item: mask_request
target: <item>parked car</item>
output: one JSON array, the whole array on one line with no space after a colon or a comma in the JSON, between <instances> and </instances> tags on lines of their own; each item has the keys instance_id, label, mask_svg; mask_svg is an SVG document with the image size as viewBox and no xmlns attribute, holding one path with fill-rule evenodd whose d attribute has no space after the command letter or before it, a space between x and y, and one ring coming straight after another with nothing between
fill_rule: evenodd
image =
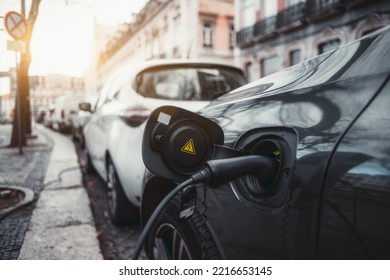
<instances>
[{"instance_id":1,"label":"parked car","mask_svg":"<svg viewBox=\"0 0 390 280\"><path fill-rule=\"evenodd\" d=\"M52 128L61 132L67 133L71 132L72 124L72 116L77 114L79 107L79 103L85 101L85 95L65 95L57 98L56 102L54 106L54 111L52 115Z\"/></svg>"},{"instance_id":2,"label":"parked car","mask_svg":"<svg viewBox=\"0 0 390 280\"><path fill-rule=\"evenodd\" d=\"M390 259L390 71L390 26L347 45L261 79L220 97L200 112L201 116L218 124L224 137L219 145L234 150L226 154L224 164L235 162L229 155L259 155L268 160L267 168L258 168L248 174L216 186L209 183L197 185L176 196L162 211L150 231L146 245L146 252L149 258L216 259ZM196 121L198 128L191 132L210 131L201 127L209 124L182 110L167 107L154 111L145 127L143 160L151 172L145 178L142 197L141 213L143 222L147 221L158 204L176 185L197 171L189 169L194 163L204 167L207 161L214 158L211 152L200 159L179 151L188 139L177 139L183 126L178 124L186 121L187 131ZM232 174L208 168L210 178L219 180ZM207 150L201 139L194 142L194 149ZM176 166L169 158L186 163L186 169L180 169L183 165ZM236 171L247 171L243 161L236 165ZM156 114L171 119L167 122L155 119ZM269 173L261 175L267 169Z\"/></svg>"},{"instance_id":3,"label":"parked car","mask_svg":"<svg viewBox=\"0 0 390 280\"><path fill-rule=\"evenodd\" d=\"M49 128L52 128L53 124L53 120L54 108L50 108L46 110L44 115L43 122L44 125Z\"/></svg>"},{"instance_id":4,"label":"parked car","mask_svg":"<svg viewBox=\"0 0 390 280\"><path fill-rule=\"evenodd\" d=\"M83 110L79 108L79 109L76 114L72 114L71 117L71 128L72 138L74 141L78 141L81 147L85 146L84 145L84 138L83 131L84 127L89 120L92 114L90 109L88 110ZM85 102L80 103L78 104L82 106L84 105L81 103L88 103L92 105L93 106L95 106L98 99L98 95L91 95L85 97Z\"/></svg>"},{"instance_id":5,"label":"parked car","mask_svg":"<svg viewBox=\"0 0 390 280\"><path fill-rule=\"evenodd\" d=\"M98 102L94 109L89 103L81 104L85 111L94 111L90 119L83 129L86 159L85 170L90 172L95 171L107 182L112 220L117 224L124 224L138 219L139 215L138 207L140 202L141 188L145 167L142 161L141 150L141 144L144 126L143 124L153 109L165 104L170 104L196 111L207 105L209 101L246 83L242 70L227 64L205 60L184 60L166 59L152 61L131 65L119 70L108 79L102 88Z\"/></svg>"},{"instance_id":6,"label":"parked car","mask_svg":"<svg viewBox=\"0 0 390 280\"><path fill-rule=\"evenodd\" d=\"M43 107L39 107L37 111L35 116L35 120L38 124L39 123L43 124L44 122L45 114L47 113L48 109L49 108Z\"/></svg>"},{"instance_id":7,"label":"parked car","mask_svg":"<svg viewBox=\"0 0 390 280\"><path fill-rule=\"evenodd\" d=\"M0 124L11 124L13 120L13 119L10 114L5 114L7 113L0 112Z\"/></svg>"}]
</instances>

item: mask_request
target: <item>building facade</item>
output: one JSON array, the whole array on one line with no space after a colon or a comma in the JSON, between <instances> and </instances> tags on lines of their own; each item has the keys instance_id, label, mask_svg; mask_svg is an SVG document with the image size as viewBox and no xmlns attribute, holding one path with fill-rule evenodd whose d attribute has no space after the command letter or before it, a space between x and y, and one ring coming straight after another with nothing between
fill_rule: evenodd
<instances>
[{"instance_id":1,"label":"building facade","mask_svg":"<svg viewBox=\"0 0 390 280\"><path fill-rule=\"evenodd\" d=\"M35 115L39 108L49 108L53 106L58 97L65 95L84 95L85 92L84 87L84 80L81 78L67 76L61 75L49 75L45 76L29 76L30 87L30 91L31 105L32 114Z\"/></svg>"},{"instance_id":2,"label":"building facade","mask_svg":"<svg viewBox=\"0 0 390 280\"><path fill-rule=\"evenodd\" d=\"M16 69L14 68L10 68L9 71L5 71L5 72L0 71L0 119L6 117L10 117L14 114L13 113L15 102L16 86Z\"/></svg>"},{"instance_id":3,"label":"building facade","mask_svg":"<svg viewBox=\"0 0 390 280\"><path fill-rule=\"evenodd\" d=\"M261 0L235 0L236 64L244 69L249 81L253 81L287 67L338 47L361 37L368 33L390 24L390 1L385 0Z\"/></svg>"},{"instance_id":4,"label":"building facade","mask_svg":"<svg viewBox=\"0 0 390 280\"><path fill-rule=\"evenodd\" d=\"M96 80L102 85L110 73L122 65L147 60L159 58L204 58L234 63L233 55L234 45L234 0L149 0L141 11L136 15L132 24L128 24L127 28L118 33L108 42L104 51L98 56Z\"/></svg>"}]
</instances>

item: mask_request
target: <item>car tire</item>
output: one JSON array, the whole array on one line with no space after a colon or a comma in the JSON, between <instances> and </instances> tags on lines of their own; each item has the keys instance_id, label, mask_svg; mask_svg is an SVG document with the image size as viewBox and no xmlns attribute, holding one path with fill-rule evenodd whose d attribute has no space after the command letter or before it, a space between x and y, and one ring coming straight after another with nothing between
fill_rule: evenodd
<instances>
[{"instance_id":1,"label":"car tire","mask_svg":"<svg viewBox=\"0 0 390 280\"><path fill-rule=\"evenodd\" d=\"M83 128L79 128L78 137L79 144L81 148L85 148L85 142L84 135L82 129Z\"/></svg>"},{"instance_id":2,"label":"car tire","mask_svg":"<svg viewBox=\"0 0 390 280\"><path fill-rule=\"evenodd\" d=\"M205 217L201 215L195 207L191 216L180 219L180 198L176 197L167 205L154 224L148 236L145 246L146 253L149 259L179 259L183 260L194 259L222 259L218 248L205 222Z\"/></svg>"},{"instance_id":3,"label":"car tire","mask_svg":"<svg viewBox=\"0 0 390 280\"><path fill-rule=\"evenodd\" d=\"M77 142L78 140L78 139L76 131L78 129L72 126L71 129L71 134L72 140L73 142Z\"/></svg>"},{"instance_id":4,"label":"car tire","mask_svg":"<svg viewBox=\"0 0 390 280\"><path fill-rule=\"evenodd\" d=\"M114 165L111 159L108 159L107 174L107 185L109 193L108 194L108 200L111 217L113 223L119 226L128 225L135 222L139 220L139 212L138 208L134 207L128 200L123 190L122 186L120 182Z\"/></svg>"},{"instance_id":5,"label":"car tire","mask_svg":"<svg viewBox=\"0 0 390 280\"><path fill-rule=\"evenodd\" d=\"M96 171L93 165L88 151L86 147L84 145L83 149L84 159L83 167L83 171L87 174L96 174Z\"/></svg>"}]
</instances>

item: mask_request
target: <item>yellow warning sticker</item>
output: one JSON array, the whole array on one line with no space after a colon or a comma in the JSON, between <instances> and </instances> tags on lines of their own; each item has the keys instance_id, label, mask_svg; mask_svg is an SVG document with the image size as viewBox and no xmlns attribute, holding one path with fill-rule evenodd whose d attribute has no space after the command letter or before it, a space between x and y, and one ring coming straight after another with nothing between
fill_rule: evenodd
<instances>
[{"instance_id":1,"label":"yellow warning sticker","mask_svg":"<svg viewBox=\"0 0 390 280\"><path fill-rule=\"evenodd\" d=\"M195 147L194 144L193 139L189 139L185 145L181 148L181 151L189 154L196 155Z\"/></svg>"}]
</instances>

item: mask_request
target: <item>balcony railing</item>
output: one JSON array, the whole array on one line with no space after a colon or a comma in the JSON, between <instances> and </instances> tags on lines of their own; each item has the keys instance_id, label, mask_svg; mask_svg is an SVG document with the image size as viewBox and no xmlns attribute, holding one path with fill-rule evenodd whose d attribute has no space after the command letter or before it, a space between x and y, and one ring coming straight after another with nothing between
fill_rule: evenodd
<instances>
[{"instance_id":1,"label":"balcony railing","mask_svg":"<svg viewBox=\"0 0 390 280\"><path fill-rule=\"evenodd\" d=\"M301 22L305 20L307 16L307 4L302 2L301 3L288 7L287 9L283 11L278 14L279 20L279 26L281 27L288 26L295 23L296 22Z\"/></svg>"},{"instance_id":2,"label":"balcony railing","mask_svg":"<svg viewBox=\"0 0 390 280\"><path fill-rule=\"evenodd\" d=\"M237 34L237 42L239 45L249 42L253 39L257 39L268 35L275 34L281 28L289 25L295 22L300 21L305 19L307 15L306 10L307 3L300 3L290 7L274 16L268 17L258 22L252 26L241 30Z\"/></svg>"},{"instance_id":3,"label":"balcony railing","mask_svg":"<svg viewBox=\"0 0 390 280\"><path fill-rule=\"evenodd\" d=\"M329 13L334 13L342 10L344 6L343 4L344 0L308 0L308 10L310 14L310 17L314 18L317 17L324 17L328 16Z\"/></svg>"},{"instance_id":4,"label":"balcony railing","mask_svg":"<svg viewBox=\"0 0 390 280\"><path fill-rule=\"evenodd\" d=\"M250 26L250 27L245 28L237 32L236 37L237 43L240 44L240 42L249 42L253 37L254 26Z\"/></svg>"},{"instance_id":5,"label":"balcony railing","mask_svg":"<svg viewBox=\"0 0 390 280\"><path fill-rule=\"evenodd\" d=\"M347 8L380 1L381 0L305 0L307 1L289 7L274 16L266 18L257 22L253 26L245 28L237 32L236 39L238 45L244 45L262 39L279 32L284 32L290 29L304 24L308 19L313 20L321 20L343 11Z\"/></svg>"},{"instance_id":6,"label":"balcony railing","mask_svg":"<svg viewBox=\"0 0 390 280\"><path fill-rule=\"evenodd\" d=\"M277 31L278 26L277 17L278 16L273 16L271 17L265 18L264 20L257 22L254 26L254 35L255 37L267 34L271 34Z\"/></svg>"}]
</instances>

